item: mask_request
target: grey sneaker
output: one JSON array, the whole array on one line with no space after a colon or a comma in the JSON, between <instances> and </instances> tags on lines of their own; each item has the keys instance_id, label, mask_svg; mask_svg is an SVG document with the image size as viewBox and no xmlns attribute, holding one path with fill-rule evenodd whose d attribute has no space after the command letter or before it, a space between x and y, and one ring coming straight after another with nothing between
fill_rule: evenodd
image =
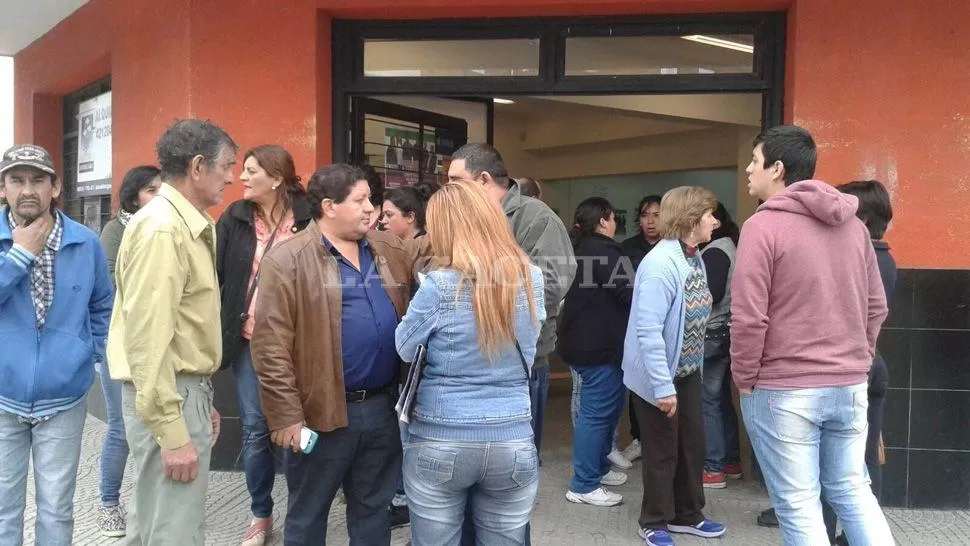
<instances>
[{"instance_id":1,"label":"grey sneaker","mask_svg":"<svg viewBox=\"0 0 970 546\"><path fill-rule=\"evenodd\" d=\"M111 507L101 507L97 521L97 523L102 535L106 537L124 537L126 534L126 512L122 505Z\"/></svg>"}]
</instances>

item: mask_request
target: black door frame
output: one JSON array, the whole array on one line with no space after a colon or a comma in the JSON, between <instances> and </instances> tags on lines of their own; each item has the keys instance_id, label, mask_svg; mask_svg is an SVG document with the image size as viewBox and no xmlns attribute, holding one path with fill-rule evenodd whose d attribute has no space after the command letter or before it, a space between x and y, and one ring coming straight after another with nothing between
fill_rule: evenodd
<instances>
[{"instance_id":1,"label":"black door frame","mask_svg":"<svg viewBox=\"0 0 970 546\"><path fill-rule=\"evenodd\" d=\"M335 161L347 161L351 152L349 138L353 128L350 106L351 97L373 95L414 95L460 97L535 95L591 95L725 93L762 93L762 124L765 128L782 124L783 114L786 26L787 17L783 11L732 14L601 17L410 21L336 20L332 22L332 81L333 157ZM754 70L749 74L708 74L617 76L565 76L566 39L572 37L647 36L678 36L690 34L754 34ZM539 39L539 76L524 77L364 77L364 42L369 39L398 40L469 40L499 38Z\"/></svg>"}]
</instances>

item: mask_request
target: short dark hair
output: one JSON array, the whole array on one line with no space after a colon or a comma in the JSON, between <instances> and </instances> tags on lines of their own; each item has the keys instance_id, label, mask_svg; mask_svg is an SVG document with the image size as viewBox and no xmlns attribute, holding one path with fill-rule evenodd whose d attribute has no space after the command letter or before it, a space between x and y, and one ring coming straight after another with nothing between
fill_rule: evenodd
<instances>
[{"instance_id":1,"label":"short dark hair","mask_svg":"<svg viewBox=\"0 0 970 546\"><path fill-rule=\"evenodd\" d=\"M376 208L380 207L384 201L385 185L383 178L377 170L372 165L363 165L361 168L365 174L370 190L370 203Z\"/></svg>"},{"instance_id":2,"label":"short dark hair","mask_svg":"<svg viewBox=\"0 0 970 546\"><path fill-rule=\"evenodd\" d=\"M754 146L762 145L762 153L764 157L763 167L767 168L777 161L781 161L785 169L785 187L803 180L811 180L814 176L817 159L817 149L815 141L808 131L796 125L783 125L771 128L758 135L754 141Z\"/></svg>"},{"instance_id":3,"label":"short dark hair","mask_svg":"<svg viewBox=\"0 0 970 546\"><path fill-rule=\"evenodd\" d=\"M859 219L863 221L869 231L871 239L876 240L882 239L893 216L893 212L889 193L883 184L876 180L868 180L864 181L855 181L837 186L838 190L844 193L856 196L860 202L856 214Z\"/></svg>"},{"instance_id":4,"label":"short dark hair","mask_svg":"<svg viewBox=\"0 0 970 546\"><path fill-rule=\"evenodd\" d=\"M636 212L638 217L642 214L645 208L652 204L661 205L662 198L660 195L652 194L646 196L642 198L637 207Z\"/></svg>"},{"instance_id":5,"label":"short dark hair","mask_svg":"<svg viewBox=\"0 0 970 546\"><path fill-rule=\"evenodd\" d=\"M130 169L125 175L118 194L120 205L120 209L129 213L134 213L138 210L139 192L150 185L153 180L160 175L160 169L152 165L144 165Z\"/></svg>"},{"instance_id":6,"label":"short dark hair","mask_svg":"<svg viewBox=\"0 0 970 546\"><path fill-rule=\"evenodd\" d=\"M523 177L515 179L519 186L521 195L538 199L541 199L542 188L539 180L527 177Z\"/></svg>"},{"instance_id":7,"label":"short dark hair","mask_svg":"<svg viewBox=\"0 0 970 546\"><path fill-rule=\"evenodd\" d=\"M338 204L342 203L350 194L353 186L359 181L366 180L366 174L359 168L346 164L333 164L318 169L311 177L308 183L307 196L309 208L314 219L320 219L323 215L321 204L324 199L330 199Z\"/></svg>"},{"instance_id":8,"label":"short dark hair","mask_svg":"<svg viewBox=\"0 0 970 546\"><path fill-rule=\"evenodd\" d=\"M426 227L426 212L428 201L437 188L430 184L425 183L412 186L405 186L392 189L387 191L385 195L385 201L391 202L405 215L414 214L415 219L415 223L418 229L423 231Z\"/></svg>"},{"instance_id":9,"label":"short dark hair","mask_svg":"<svg viewBox=\"0 0 970 546\"><path fill-rule=\"evenodd\" d=\"M615 210L613 206L607 199L600 197L590 197L581 202L577 207L574 216L574 222L570 231L570 235L574 244L580 239L594 233L599 225L600 220L607 219L614 214Z\"/></svg>"},{"instance_id":10,"label":"short dark hair","mask_svg":"<svg viewBox=\"0 0 970 546\"><path fill-rule=\"evenodd\" d=\"M736 246L739 240L740 230L739 226L734 222L723 203L719 200L716 207L712 214L719 223L719 227L712 232L711 242L721 238L729 237Z\"/></svg>"},{"instance_id":11,"label":"short dark hair","mask_svg":"<svg viewBox=\"0 0 970 546\"><path fill-rule=\"evenodd\" d=\"M228 148L234 155L238 150L238 146L222 128L207 120L183 119L175 122L163 133L156 145L162 180L166 181L185 176L193 158L198 155L204 156L207 166L214 165L223 148Z\"/></svg>"},{"instance_id":12,"label":"short dark hair","mask_svg":"<svg viewBox=\"0 0 970 546\"><path fill-rule=\"evenodd\" d=\"M507 169L501 154L490 144L477 142L479 143L468 143L457 150L452 156L452 160L464 160L466 170L477 177L486 171L497 184L507 187L509 183L509 177Z\"/></svg>"}]
</instances>

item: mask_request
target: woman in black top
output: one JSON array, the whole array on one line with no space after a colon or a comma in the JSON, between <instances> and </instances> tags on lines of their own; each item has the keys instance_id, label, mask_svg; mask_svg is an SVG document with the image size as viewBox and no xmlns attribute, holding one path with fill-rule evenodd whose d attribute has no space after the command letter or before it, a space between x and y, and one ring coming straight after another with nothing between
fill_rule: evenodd
<instances>
[{"instance_id":1,"label":"woman in black top","mask_svg":"<svg viewBox=\"0 0 970 546\"><path fill-rule=\"evenodd\" d=\"M614 240L616 226L613 206L606 199L594 197L582 202L577 208L572 232L577 263L577 275L566 296L559 333L559 354L569 364L578 388L574 390L574 428L573 457L574 477L566 496L568 501L599 506L612 506L621 502L623 496L606 490L603 485L619 486L627 480L626 474L611 470L609 455L613 447L615 431L626 397L621 367L623 344L633 296L632 276L622 246Z\"/></svg>"},{"instance_id":2,"label":"woman in black top","mask_svg":"<svg viewBox=\"0 0 970 546\"><path fill-rule=\"evenodd\" d=\"M276 470L274 452L266 422L261 408L258 379L254 371L249 343L252 332L260 261L267 251L304 228L311 220L306 194L289 153L280 146L262 145L246 152L240 180L244 187L243 198L231 204L219 219L217 226L217 272L221 290L223 346L222 368L232 368L236 383L239 408L243 431L243 461L254 519L243 537L243 545L263 545L272 530L273 488Z\"/></svg>"}]
</instances>

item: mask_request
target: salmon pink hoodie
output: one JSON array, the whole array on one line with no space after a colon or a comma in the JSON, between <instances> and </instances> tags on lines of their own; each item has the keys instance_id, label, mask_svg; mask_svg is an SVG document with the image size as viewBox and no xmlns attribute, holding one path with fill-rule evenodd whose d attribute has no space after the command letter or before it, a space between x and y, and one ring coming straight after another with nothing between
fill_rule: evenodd
<instances>
[{"instance_id":1,"label":"salmon pink hoodie","mask_svg":"<svg viewBox=\"0 0 970 546\"><path fill-rule=\"evenodd\" d=\"M859 200L854 196L843 194L821 181L809 180L793 184L761 205L742 228L732 285L731 367L735 383L743 392L756 387L779 390L845 386L864 383L874 358L876 341L880 328L888 313L886 299L874 251L866 227L855 215Z\"/></svg>"}]
</instances>

